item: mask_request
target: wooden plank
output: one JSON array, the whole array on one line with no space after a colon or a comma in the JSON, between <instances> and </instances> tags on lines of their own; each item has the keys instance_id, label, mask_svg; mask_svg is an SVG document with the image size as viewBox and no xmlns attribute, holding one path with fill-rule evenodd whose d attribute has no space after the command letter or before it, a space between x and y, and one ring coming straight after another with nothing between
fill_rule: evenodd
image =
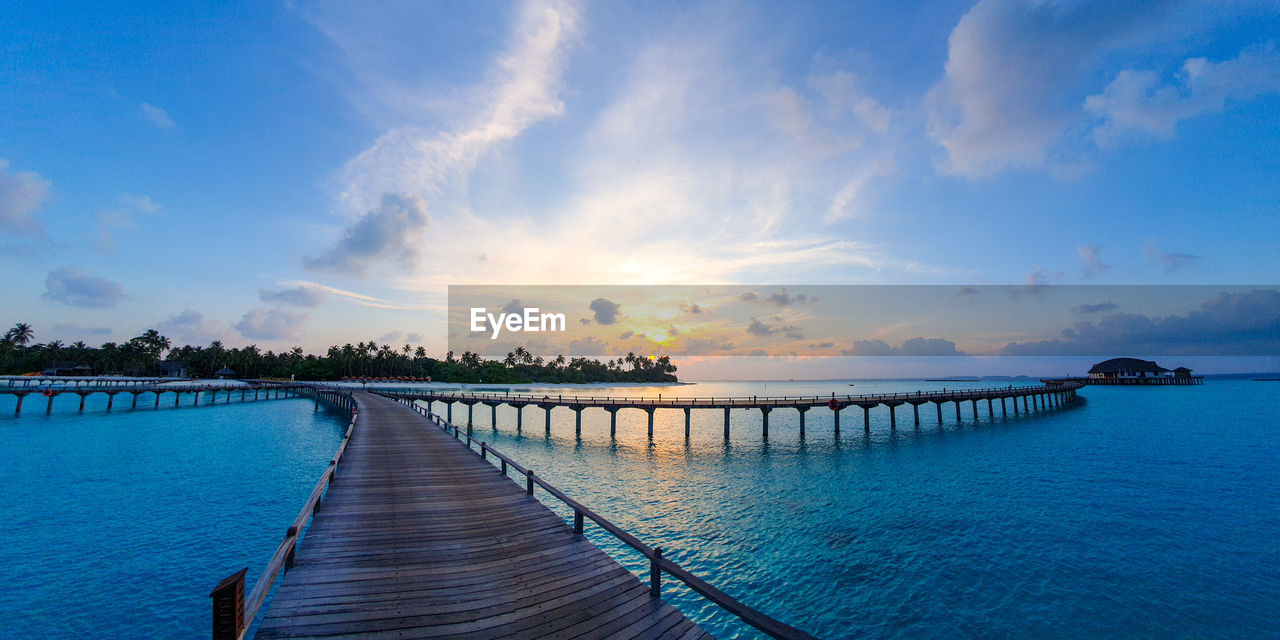
<instances>
[{"instance_id":1,"label":"wooden plank","mask_svg":"<svg viewBox=\"0 0 1280 640\"><path fill-rule=\"evenodd\" d=\"M570 528L557 514L524 492L522 475L510 479L407 406L371 394L357 393L359 418L325 498L318 504L310 527L297 546L295 565L286 575L256 631L258 638L400 638L411 637L484 638L628 638L633 637L678 638L698 628L675 608L649 594L642 581Z\"/></svg>"}]
</instances>

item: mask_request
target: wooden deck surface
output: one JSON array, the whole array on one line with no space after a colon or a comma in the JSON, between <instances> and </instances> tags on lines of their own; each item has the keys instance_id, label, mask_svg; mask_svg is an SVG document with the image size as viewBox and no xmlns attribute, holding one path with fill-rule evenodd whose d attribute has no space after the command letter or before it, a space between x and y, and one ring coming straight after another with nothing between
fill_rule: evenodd
<instances>
[{"instance_id":1,"label":"wooden deck surface","mask_svg":"<svg viewBox=\"0 0 1280 640\"><path fill-rule=\"evenodd\" d=\"M711 637L662 600L650 597L647 586L586 539L577 535L554 513L451 437L408 408L386 398L358 392L359 419L334 481L297 550L296 564L287 574L257 629L255 638L707 638Z\"/></svg>"}]
</instances>

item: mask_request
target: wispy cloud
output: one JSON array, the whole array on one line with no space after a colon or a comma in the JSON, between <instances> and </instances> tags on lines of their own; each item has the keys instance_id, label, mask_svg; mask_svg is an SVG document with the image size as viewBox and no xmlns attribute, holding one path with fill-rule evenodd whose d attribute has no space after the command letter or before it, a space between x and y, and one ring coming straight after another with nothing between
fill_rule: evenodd
<instances>
[{"instance_id":1,"label":"wispy cloud","mask_svg":"<svg viewBox=\"0 0 1280 640\"><path fill-rule=\"evenodd\" d=\"M141 108L141 114L143 118L161 129L168 130L176 129L176 124L165 109L146 103L142 103Z\"/></svg>"},{"instance_id":2,"label":"wispy cloud","mask_svg":"<svg viewBox=\"0 0 1280 640\"><path fill-rule=\"evenodd\" d=\"M1151 238L1146 241L1142 248L1142 255L1145 260L1159 265L1164 268L1166 273L1174 273L1199 260L1200 256L1187 253L1166 251L1161 248L1155 239Z\"/></svg>"}]
</instances>

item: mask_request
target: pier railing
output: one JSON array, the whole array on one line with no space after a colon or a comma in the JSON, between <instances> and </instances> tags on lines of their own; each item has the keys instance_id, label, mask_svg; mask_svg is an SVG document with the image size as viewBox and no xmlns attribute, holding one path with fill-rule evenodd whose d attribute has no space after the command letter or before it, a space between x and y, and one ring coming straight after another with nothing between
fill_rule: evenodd
<instances>
[{"instance_id":1,"label":"pier railing","mask_svg":"<svg viewBox=\"0 0 1280 640\"><path fill-rule=\"evenodd\" d=\"M397 397L493 403L511 403L602 406L609 405L645 406L674 408L691 407L719 408L724 407L794 406L799 405L815 406L828 404L833 400L843 405L864 403L962 401L978 398L1012 397L1078 389L1084 385L1080 382L1068 380L1063 382L1037 385L1009 385L1001 387L969 388L935 391L920 391L908 393L759 396L701 396L697 397L613 396L551 395L496 393L471 393L399 390L378 390L378 394Z\"/></svg>"},{"instance_id":2,"label":"pier railing","mask_svg":"<svg viewBox=\"0 0 1280 640\"><path fill-rule=\"evenodd\" d=\"M431 413L411 400L397 398L397 400L412 408L465 444L468 449L486 461L492 456L504 477L509 477L510 470L525 478L525 492L532 497L537 485L574 511L574 534L584 535L585 521L589 520L644 556L650 562L649 587L651 596L660 598L663 573L669 574L726 611L736 616L747 624L775 638L787 640L813 640L813 636L756 610L723 592L676 563L664 557L662 548L650 546L566 494L508 456L499 452L484 442L475 439L467 432ZM479 450L474 448L478 442Z\"/></svg>"},{"instance_id":3,"label":"pier railing","mask_svg":"<svg viewBox=\"0 0 1280 640\"><path fill-rule=\"evenodd\" d=\"M281 571L287 572L293 566L297 545L302 532L320 506L321 499L335 478L336 469L350 441L357 419L355 398L347 392L315 387L316 397L325 399L342 409L350 409L352 413L350 422L339 447L298 514L247 596L244 590L247 567L224 578L210 594L212 601L212 640L240 640L247 632Z\"/></svg>"}]
</instances>

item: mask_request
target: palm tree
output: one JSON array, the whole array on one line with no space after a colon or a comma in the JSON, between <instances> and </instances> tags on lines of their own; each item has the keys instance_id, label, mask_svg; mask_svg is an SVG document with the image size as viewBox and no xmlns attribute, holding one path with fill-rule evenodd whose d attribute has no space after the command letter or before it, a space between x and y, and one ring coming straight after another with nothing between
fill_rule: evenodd
<instances>
[{"instance_id":1,"label":"palm tree","mask_svg":"<svg viewBox=\"0 0 1280 640\"><path fill-rule=\"evenodd\" d=\"M12 343L16 345L25 347L34 338L34 331L28 323L17 323L6 335Z\"/></svg>"}]
</instances>

